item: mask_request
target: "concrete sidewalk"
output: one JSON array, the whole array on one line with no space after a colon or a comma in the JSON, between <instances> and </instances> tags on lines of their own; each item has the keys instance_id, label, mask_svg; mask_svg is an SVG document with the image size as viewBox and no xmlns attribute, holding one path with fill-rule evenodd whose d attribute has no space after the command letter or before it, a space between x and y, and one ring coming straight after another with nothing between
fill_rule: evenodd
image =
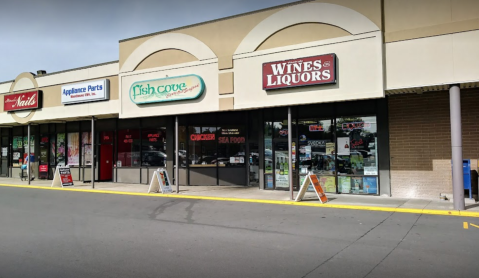
<instances>
[{"instance_id":1,"label":"concrete sidewalk","mask_svg":"<svg viewBox=\"0 0 479 278\"><path fill-rule=\"evenodd\" d=\"M327 194L329 200L327 205L339 205L369 207L399 208L404 209L435 210L448 211L453 210L453 203L448 201L421 199L396 198L376 196L363 196L344 194ZM280 191L260 190L256 187L232 186L180 186L180 190L179 194L174 193L171 195L176 195L194 197L208 197L234 199L274 201L290 201L290 191ZM141 184L129 184L106 182L96 182L93 190L90 183L75 182L75 186L67 188L73 188L78 190L120 192L125 193L147 193L149 185ZM26 186L28 186L28 182L13 178L0 178L0 184ZM31 182L31 187L50 187L52 181L46 180L35 180ZM479 204L471 200L467 199L466 204L466 211L479 212ZM308 192L305 196L304 202L311 203L320 203L314 193ZM294 192L294 197L296 197L297 192ZM173 187L174 191L177 188Z\"/></svg>"}]
</instances>

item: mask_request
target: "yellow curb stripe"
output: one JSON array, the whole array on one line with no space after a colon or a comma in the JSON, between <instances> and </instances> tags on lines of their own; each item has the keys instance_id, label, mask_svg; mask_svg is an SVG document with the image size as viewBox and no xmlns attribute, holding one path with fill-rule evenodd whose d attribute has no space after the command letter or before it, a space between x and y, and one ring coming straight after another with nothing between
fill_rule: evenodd
<instances>
[{"instance_id":1,"label":"yellow curb stripe","mask_svg":"<svg viewBox=\"0 0 479 278\"><path fill-rule=\"evenodd\" d=\"M473 217L479 218L479 212L466 211L442 210L415 209L409 208L385 207L352 205L334 204L327 204L303 202L273 200L253 199L248 199L225 197L217 197L188 195L166 194L144 193L117 191L89 189L67 188L56 187L19 185L7 184L0 184L0 186L8 187L27 188L54 190L69 191L93 193L139 196L176 198L221 201L244 202L253 203L272 204L287 205L309 207L317 207L341 209L360 210L388 212L409 213L416 214L439 215Z\"/></svg>"}]
</instances>

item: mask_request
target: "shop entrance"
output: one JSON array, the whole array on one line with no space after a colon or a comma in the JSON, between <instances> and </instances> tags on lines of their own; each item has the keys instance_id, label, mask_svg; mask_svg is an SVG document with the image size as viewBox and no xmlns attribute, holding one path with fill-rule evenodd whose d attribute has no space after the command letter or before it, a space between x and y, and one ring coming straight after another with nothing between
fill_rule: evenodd
<instances>
[{"instance_id":1,"label":"shop entrance","mask_svg":"<svg viewBox=\"0 0 479 278\"><path fill-rule=\"evenodd\" d=\"M100 138L99 153L99 181L112 181L113 179L113 132L101 132Z\"/></svg>"},{"instance_id":2,"label":"shop entrance","mask_svg":"<svg viewBox=\"0 0 479 278\"><path fill-rule=\"evenodd\" d=\"M9 152L8 137L2 137L1 140L1 151L0 170L0 176L5 177L9 176L8 175L8 162Z\"/></svg>"}]
</instances>

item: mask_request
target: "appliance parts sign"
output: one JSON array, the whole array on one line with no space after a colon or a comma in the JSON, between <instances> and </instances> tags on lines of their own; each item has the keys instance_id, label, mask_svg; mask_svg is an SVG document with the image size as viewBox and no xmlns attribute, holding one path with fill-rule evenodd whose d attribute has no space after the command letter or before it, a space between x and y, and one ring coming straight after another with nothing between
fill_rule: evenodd
<instances>
[{"instance_id":1,"label":"appliance parts sign","mask_svg":"<svg viewBox=\"0 0 479 278\"><path fill-rule=\"evenodd\" d=\"M80 83L66 85L61 87L62 94L61 96L62 104L68 104L90 102L94 101L109 100L109 79L102 79L102 80Z\"/></svg>"},{"instance_id":2,"label":"appliance parts sign","mask_svg":"<svg viewBox=\"0 0 479 278\"><path fill-rule=\"evenodd\" d=\"M205 86L203 79L199 76L192 74L181 76L173 77L151 80L135 82L130 88L129 95L132 102L138 104L142 104L173 101L197 99L204 91Z\"/></svg>"},{"instance_id":3,"label":"appliance parts sign","mask_svg":"<svg viewBox=\"0 0 479 278\"><path fill-rule=\"evenodd\" d=\"M263 64L263 89L267 90L303 86L323 84L336 84L336 54L327 54L323 55L282 61L271 62Z\"/></svg>"},{"instance_id":4,"label":"appliance parts sign","mask_svg":"<svg viewBox=\"0 0 479 278\"><path fill-rule=\"evenodd\" d=\"M4 111L14 111L32 109L36 109L40 108L39 103L39 97L40 91L34 91L30 92L20 93L8 95L4 95Z\"/></svg>"}]
</instances>

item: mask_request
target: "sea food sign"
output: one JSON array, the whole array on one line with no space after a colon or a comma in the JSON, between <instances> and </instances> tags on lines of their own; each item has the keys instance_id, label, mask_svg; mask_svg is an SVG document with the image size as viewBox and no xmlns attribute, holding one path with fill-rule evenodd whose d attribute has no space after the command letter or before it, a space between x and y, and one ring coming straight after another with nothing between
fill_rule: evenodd
<instances>
[{"instance_id":1,"label":"sea food sign","mask_svg":"<svg viewBox=\"0 0 479 278\"><path fill-rule=\"evenodd\" d=\"M174 77L135 82L131 85L129 93L131 101L137 104L144 104L151 103L197 99L204 91L205 86L202 78L194 74Z\"/></svg>"},{"instance_id":2,"label":"sea food sign","mask_svg":"<svg viewBox=\"0 0 479 278\"><path fill-rule=\"evenodd\" d=\"M34 91L30 92L20 93L8 95L4 95L4 111L14 111L25 110L36 109L40 108L40 91Z\"/></svg>"},{"instance_id":3,"label":"sea food sign","mask_svg":"<svg viewBox=\"0 0 479 278\"><path fill-rule=\"evenodd\" d=\"M267 90L294 87L303 86L323 84L336 84L336 54L328 54L324 55L288 60L265 63L263 65L263 89Z\"/></svg>"}]
</instances>

